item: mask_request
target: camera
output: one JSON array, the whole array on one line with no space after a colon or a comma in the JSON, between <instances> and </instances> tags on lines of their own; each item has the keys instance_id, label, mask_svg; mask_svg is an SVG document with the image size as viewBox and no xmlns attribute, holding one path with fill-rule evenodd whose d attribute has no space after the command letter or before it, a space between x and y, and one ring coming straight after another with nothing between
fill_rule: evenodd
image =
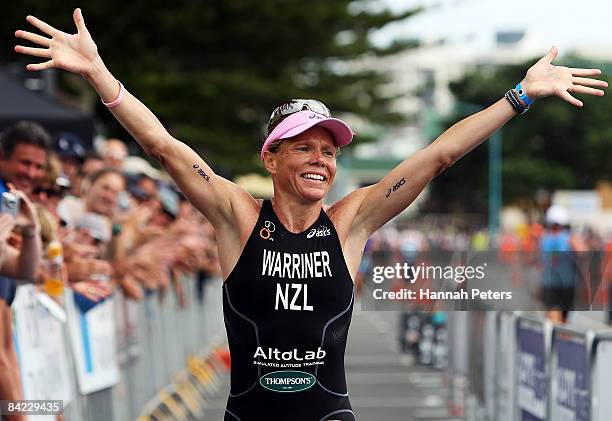
<instances>
[{"instance_id":1,"label":"camera","mask_svg":"<svg viewBox=\"0 0 612 421\"><path fill-rule=\"evenodd\" d=\"M0 213L7 213L11 215L16 218L18 214L20 205L20 198L16 195L12 193L8 192L4 192L0 201Z\"/></svg>"}]
</instances>

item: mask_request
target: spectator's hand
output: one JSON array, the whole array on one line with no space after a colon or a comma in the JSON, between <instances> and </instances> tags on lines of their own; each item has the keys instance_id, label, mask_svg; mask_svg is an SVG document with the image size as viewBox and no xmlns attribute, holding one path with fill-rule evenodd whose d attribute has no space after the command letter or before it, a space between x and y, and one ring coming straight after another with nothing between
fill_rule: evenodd
<instances>
[{"instance_id":1,"label":"spectator's hand","mask_svg":"<svg viewBox=\"0 0 612 421\"><path fill-rule=\"evenodd\" d=\"M142 252L139 252L131 256L126 260L125 265L126 274L144 285L143 286L148 289L166 289L169 283L167 265L162 261L161 261L151 254Z\"/></svg>"},{"instance_id":2,"label":"spectator's hand","mask_svg":"<svg viewBox=\"0 0 612 421\"><path fill-rule=\"evenodd\" d=\"M144 294L142 289L138 283L138 281L128 274L127 274L119 280L119 284L125 296L133 300L139 301L143 298Z\"/></svg>"},{"instance_id":3,"label":"spectator's hand","mask_svg":"<svg viewBox=\"0 0 612 421\"><path fill-rule=\"evenodd\" d=\"M15 225L15 219L9 214L4 213L0 215L0 268L2 268L5 259L7 255L7 249L8 245L7 241L9 238Z\"/></svg>"},{"instance_id":4,"label":"spectator's hand","mask_svg":"<svg viewBox=\"0 0 612 421\"><path fill-rule=\"evenodd\" d=\"M145 205L134 205L127 213L122 216L121 223L123 227L121 236L124 243L127 247L137 247L148 242L153 238L167 234L167 229L160 227L154 227L147 223L153 214L153 210Z\"/></svg>"},{"instance_id":5,"label":"spectator's hand","mask_svg":"<svg viewBox=\"0 0 612 421\"><path fill-rule=\"evenodd\" d=\"M140 205L132 208L125 216L124 224L136 228L144 227L151 217L153 213L152 209L146 206Z\"/></svg>"},{"instance_id":6,"label":"spectator's hand","mask_svg":"<svg viewBox=\"0 0 612 421\"><path fill-rule=\"evenodd\" d=\"M202 243L199 237L191 235L193 236L182 237L176 246L177 250L177 256L174 264L177 269L187 272L193 272L197 270L199 265Z\"/></svg>"},{"instance_id":7,"label":"spectator's hand","mask_svg":"<svg viewBox=\"0 0 612 421\"><path fill-rule=\"evenodd\" d=\"M39 229L39 224L37 214L35 208L33 204L28 197L24 192L15 188L13 184L7 182L7 186L10 192L20 198L20 207L16 222L16 224L24 228L27 227L31 227L35 229Z\"/></svg>"},{"instance_id":8,"label":"spectator's hand","mask_svg":"<svg viewBox=\"0 0 612 421\"><path fill-rule=\"evenodd\" d=\"M7 241L11 234L16 224L15 219L11 215L3 212L0 216L0 244L4 245Z\"/></svg>"},{"instance_id":9,"label":"spectator's hand","mask_svg":"<svg viewBox=\"0 0 612 421\"><path fill-rule=\"evenodd\" d=\"M72 289L77 292L84 296L90 300L97 302L101 300L106 298L112 294L113 290L111 286L107 282L91 281L82 281L80 282L72 283L71 286Z\"/></svg>"},{"instance_id":10,"label":"spectator's hand","mask_svg":"<svg viewBox=\"0 0 612 421\"><path fill-rule=\"evenodd\" d=\"M180 280L180 274L176 271L172 269L171 274L172 282L176 296L179 308L182 310L187 309L188 305L184 289L182 284Z\"/></svg>"},{"instance_id":11,"label":"spectator's hand","mask_svg":"<svg viewBox=\"0 0 612 421\"><path fill-rule=\"evenodd\" d=\"M109 261L92 258L76 257L67 263L68 275L71 283L87 281L92 281L92 276L105 277L110 278L114 272L112 266Z\"/></svg>"},{"instance_id":12,"label":"spectator's hand","mask_svg":"<svg viewBox=\"0 0 612 421\"><path fill-rule=\"evenodd\" d=\"M178 251L177 240L174 236L167 236L165 237L158 237L139 247L134 253L139 255L152 262L156 262L161 265L168 266L172 264Z\"/></svg>"},{"instance_id":13,"label":"spectator's hand","mask_svg":"<svg viewBox=\"0 0 612 421\"><path fill-rule=\"evenodd\" d=\"M196 223L185 218L180 218L170 225L170 232L176 236L189 235L196 235L201 227Z\"/></svg>"},{"instance_id":14,"label":"spectator's hand","mask_svg":"<svg viewBox=\"0 0 612 421\"><path fill-rule=\"evenodd\" d=\"M98 246L87 244L89 235L79 231L71 230L67 236L62 240L64 260L67 261L71 261L75 258L94 258L99 255L100 251Z\"/></svg>"},{"instance_id":15,"label":"spectator's hand","mask_svg":"<svg viewBox=\"0 0 612 421\"><path fill-rule=\"evenodd\" d=\"M149 225L148 226L144 226L138 229L136 233L137 234L135 239L134 246L141 247L165 235L168 236L168 230L161 227Z\"/></svg>"},{"instance_id":16,"label":"spectator's hand","mask_svg":"<svg viewBox=\"0 0 612 421\"><path fill-rule=\"evenodd\" d=\"M582 107L583 103L571 95L573 93L603 96L605 91L596 88L604 88L608 86L607 82L591 78L594 76L601 75L601 71L597 69L570 68L562 66L556 66L550 63L557 57L558 51L556 47L552 47L548 54L542 58L528 70L526 76L522 82L522 87L530 98L534 99L548 96L555 95L575 106Z\"/></svg>"},{"instance_id":17,"label":"spectator's hand","mask_svg":"<svg viewBox=\"0 0 612 421\"><path fill-rule=\"evenodd\" d=\"M50 38L29 32L20 30L16 31L15 36L32 42L43 48L33 48L19 45L14 48L16 52L31 56L49 59L42 63L28 64L26 68L31 71L36 71L54 68L60 68L77 74L86 75L90 73L94 64L99 57L97 47L85 25L81 10L77 8L72 15L77 29L77 34L70 34L60 31L39 19L33 16L27 16L26 20Z\"/></svg>"}]
</instances>

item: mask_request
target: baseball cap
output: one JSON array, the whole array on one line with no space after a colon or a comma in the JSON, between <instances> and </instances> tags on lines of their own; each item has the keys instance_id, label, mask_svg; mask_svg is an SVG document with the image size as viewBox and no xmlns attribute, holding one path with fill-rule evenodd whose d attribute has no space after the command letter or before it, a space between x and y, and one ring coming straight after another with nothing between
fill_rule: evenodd
<instances>
[{"instance_id":1,"label":"baseball cap","mask_svg":"<svg viewBox=\"0 0 612 421\"><path fill-rule=\"evenodd\" d=\"M548 224L556 224L564 226L569 224L570 220L568 211L564 207L557 205L552 205L546 212L545 219Z\"/></svg>"},{"instance_id":2,"label":"baseball cap","mask_svg":"<svg viewBox=\"0 0 612 421\"><path fill-rule=\"evenodd\" d=\"M111 236L111 228L110 223L106 217L95 213L86 213L80 217L76 223L76 228L81 228L87 230L90 236L95 239L104 243L110 240Z\"/></svg>"},{"instance_id":3,"label":"baseball cap","mask_svg":"<svg viewBox=\"0 0 612 421\"><path fill-rule=\"evenodd\" d=\"M316 125L326 128L332 133L336 147L342 147L351 143L354 134L348 125L343 121L336 118L332 118L330 113L326 106L320 102L315 100L310 100L294 99L276 108L272 114L268 126L267 136L262 146L261 157L263 160L263 153L270 148L273 143L296 136Z\"/></svg>"},{"instance_id":4,"label":"baseball cap","mask_svg":"<svg viewBox=\"0 0 612 421\"><path fill-rule=\"evenodd\" d=\"M80 137L72 133L65 132L59 134L56 138L54 144L54 148L57 153L60 157L67 158L76 158L82 161L85 159L86 153L86 149L84 144Z\"/></svg>"},{"instance_id":5,"label":"baseball cap","mask_svg":"<svg viewBox=\"0 0 612 421\"><path fill-rule=\"evenodd\" d=\"M170 188L166 187L159 188L159 200L162 206L163 210L174 218L178 217L179 211L179 198L177 194Z\"/></svg>"},{"instance_id":6,"label":"baseball cap","mask_svg":"<svg viewBox=\"0 0 612 421\"><path fill-rule=\"evenodd\" d=\"M153 167L148 161L141 157L135 156L129 156L125 158L123 164L122 169L125 173L130 174L141 174L146 176L154 180L158 180L161 176L161 172Z\"/></svg>"}]
</instances>

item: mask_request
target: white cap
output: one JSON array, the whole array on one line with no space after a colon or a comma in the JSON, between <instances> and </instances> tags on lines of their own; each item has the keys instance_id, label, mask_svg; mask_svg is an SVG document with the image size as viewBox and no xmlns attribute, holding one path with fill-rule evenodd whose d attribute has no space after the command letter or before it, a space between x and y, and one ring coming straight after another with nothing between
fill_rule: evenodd
<instances>
[{"instance_id":1,"label":"white cap","mask_svg":"<svg viewBox=\"0 0 612 421\"><path fill-rule=\"evenodd\" d=\"M126 173L131 174L142 174L157 181L160 177L160 171L151 166L146 160L140 157L136 156L128 156L125 160L123 164L122 170Z\"/></svg>"},{"instance_id":2,"label":"white cap","mask_svg":"<svg viewBox=\"0 0 612 421\"><path fill-rule=\"evenodd\" d=\"M93 238L102 242L108 242L111 237L111 225L109 220L105 217L99 214L93 213L86 213L80 217L76 223L76 228L82 228L88 231L89 235Z\"/></svg>"},{"instance_id":3,"label":"white cap","mask_svg":"<svg viewBox=\"0 0 612 421\"><path fill-rule=\"evenodd\" d=\"M569 216L568 212L564 207L557 205L552 205L546 212L546 222L549 224L556 224L564 226L569 224Z\"/></svg>"}]
</instances>

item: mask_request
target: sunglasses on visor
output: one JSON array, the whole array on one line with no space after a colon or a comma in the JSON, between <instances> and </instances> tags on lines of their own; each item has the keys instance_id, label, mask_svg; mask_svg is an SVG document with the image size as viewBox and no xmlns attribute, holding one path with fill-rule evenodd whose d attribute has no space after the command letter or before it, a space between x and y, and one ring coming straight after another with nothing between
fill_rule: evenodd
<instances>
[{"instance_id":1,"label":"sunglasses on visor","mask_svg":"<svg viewBox=\"0 0 612 421\"><path fill-rule=\"evenodd\" d=\"M302 111L311 111L324 116L330 119L331 114L328 108L324 104L319 101L311 99L294 99L277 107L272 113L267 127L266 136L269 136L274 129L283 119L292 114Z\"/></svg>"}]
</instances>

